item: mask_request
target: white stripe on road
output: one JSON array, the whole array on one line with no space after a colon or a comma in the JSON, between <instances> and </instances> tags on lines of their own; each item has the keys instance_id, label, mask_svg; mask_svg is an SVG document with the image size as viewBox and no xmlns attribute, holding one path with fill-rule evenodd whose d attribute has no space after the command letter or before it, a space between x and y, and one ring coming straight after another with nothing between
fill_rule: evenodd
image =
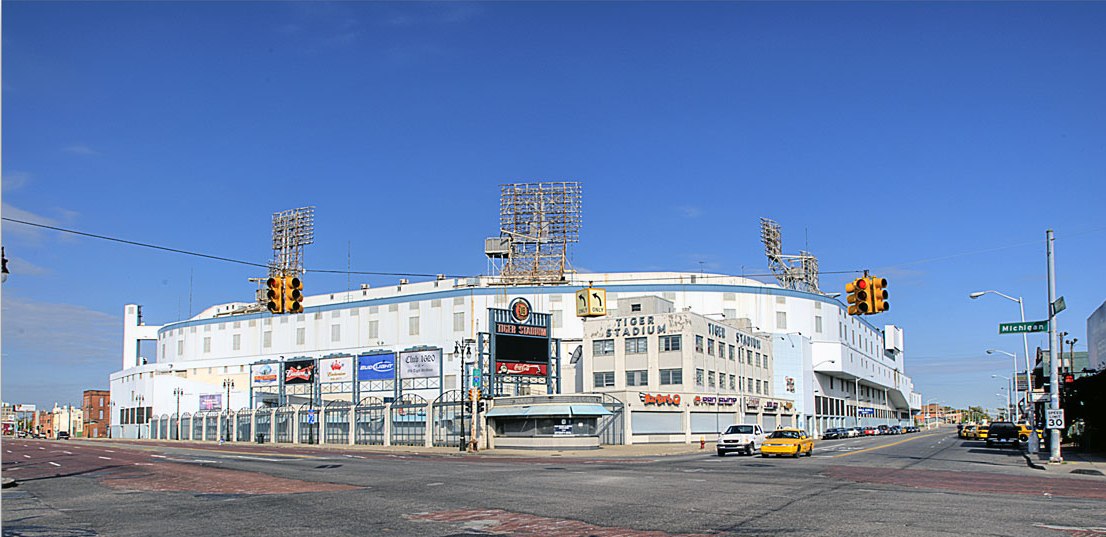
<instances>
[{"instance_id":1,"label":"white stripe on road","mask_svg":"<svg viewBox=\"0 0 1106 537\"><path fill-rule=\"evenodd\" d=\"M12 451L10 450L4 450L8 453L12 453Z\"/></svg>"},{"instance_id":2,"label":"white stripe on road","mask_svg":"<svg viewBox=\"0 0 1106 537\"><path fill-rule=\"evenodd\" d=\"M284 462L288 460L286 459L266 458L262 457L258 457L242 455L234 455L229 458L233 458L245 460L251 460L269 462Z\"/></svg>"},{"instance_id":3,"label":"white stripe on road","mask_svg":"<svg viewBox=\"0 0 1106 537\"><path fill-rule=\"evenodd\" d=\"M150 456L152 457L159 458L166 458L168 457L164 455L160 455L154 454Z\"/></svg>"},{"instance_id":4,"label":"white stripe on road","mask_svg":"<svg viewBox=\"0 0 1106 537\"><path fill-rule=\"evenodd\" d=\"M24 454L23 457L29 459L31 458L31 456Z\"/></svg>"},{"instance_id":5,"label":"white stripe on road","mask_svg":"<svg viewBox=\"0 0 1106 537\"><path fill-rule=\"evenodd\" d=\"M114 451L112 450L105 450L105 451L110 453L114 453Z\"/></svg>"},{"instance_id":6,"label":"white stripe on road","mask_svg":"<svg viewBox=\"0 0 1106 537\"><path fill-rule=\"evenodd\" d=\"M56 467L60 467L61 465L57 463L51 461L48 463Z\"/></svg>"},{"instance_id":7,"label":"white stripe on road","mask_svg":"<svg viewBox=\"0 0 1106 537\"><path fill-rule=\"evenodd\" d=\"M99 456L98 458L106 460L111 460L111 458L109 457L103 456Z\"/></svg>"}]
</instances>

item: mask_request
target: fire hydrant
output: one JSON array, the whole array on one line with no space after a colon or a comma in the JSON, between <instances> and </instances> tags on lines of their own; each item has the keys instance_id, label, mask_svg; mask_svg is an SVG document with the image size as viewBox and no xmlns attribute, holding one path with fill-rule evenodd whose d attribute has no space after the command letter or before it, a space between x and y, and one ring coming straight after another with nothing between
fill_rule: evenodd
<instances>
[{"instance_id":1,"label":"fire hydrant","mask_svg":"<svg viewBox=\"0 0 1106 537\"><path fill-rule=\"evenodd\" d=\"M701 436L700 441L700 449L705 449L705 437Z\"/></svg>"}]
</instances>

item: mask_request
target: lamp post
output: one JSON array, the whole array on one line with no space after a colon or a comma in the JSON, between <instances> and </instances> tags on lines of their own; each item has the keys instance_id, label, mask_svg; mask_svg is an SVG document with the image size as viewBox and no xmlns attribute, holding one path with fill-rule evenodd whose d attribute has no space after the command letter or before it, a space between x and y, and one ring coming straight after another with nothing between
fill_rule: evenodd
<instances>
[{"instance_id":1,"label":"lamp post","mask_svg":"<svg viewBox=\"0 0 1106 537\"><path fill-rule=\"evenodd\" d=\"M930 405L932 404L941 403L942 401L934 399L931 399L927 401L925 408L926 410L925 418L926 430L930 429Z\"/></svg>"},{"instance_id":2,"label":"lamp post","mask_svg":"<svg viewBox=\"0 0 1106 537\"><path fill-rule=\"evenodd\" d=\"M1034 438L1036 430L1036 423L1034 403L1032 400L1032 385L1030 381L1030 376L1033 369L1029 356L1027 334L1023 332L1023 346L1026 365L1026 375L1027 381L1026 402L1029 424L1031 431L1030 437ZM1024 303L1021 297L1015 298L1009 295L1004 294L994 290L987 290L985 291L970 293L969 298L976 299L989 293L994 294L1014 302L1018 302L1021 321L1025 323ZM1037 453L1038 449L1037 442L1033 441L1027 443L1027 451L1030 453Z\"/></svg>"},{"instance_id":3,"label":"lamp post","mask_svg":"<svg viewBox=\"0 0 1106 537\"><path fill-rule=\"evenodd\" d=\"M1007 401L1007 411L1008 417L1010 421L1014 421L1013 413L1011 404L1012 402L1012 392L1009 386L1012 380L1010 377L1006 377L1003 375L996 375L994 374L990 376L993 378L1001 378L1007 381L1007 386L999 389L1007 391L1006 397Z\"/></svg>"},{"instance_id":4,"label":"lamp post","mask_svg":"<svg viewBox=\"0 0 1106 537\"><path fill-rule=\"evenodd\" d=\"M229 412L230 406L230 391L234 388L235 384L233 379L228 378L223 381L222 385L226 392L226 398L224 404L225 423L224 428L224 438L226 442L230 442L231 439L230 434L230 416Z\"/></svg>"},{"instance_id":5,"label":"lamp post","mask_svg":"<svg viewBox=\"0 0 1106 537\"><path fill-rule=\"evenodd\" d=\"M459 384L462 394L469 393L471 408L470 420L471 424L471 440L466 443L464 421L464 406L462 398L459 451L465 451L470 448L475 448L476 441L477 413L477 396L474 384L479 368L475 367L470 377L469 385L467 390L465 384L465 369L467 364L472 363L472 351L471 346L474 341L468 338L455 342L454 355L459 358L460 375Z\"/></svg>"},{"instance_id":6,"label":"lamp post","mask_svg":"<svg viewBox=\"0 0 1106 537\"><path fill-rule=\"evenodd\" d=\"M176 387L172 392L176 399L176 425L174 433L176 434L173 440L179 440L180 438L181 417L180 416L180 397L184 394L184 390L180 387Z\"/></svg>"},{"instance_id":7,"label":"lamp post","mask_svg":"<svg viewBox=\"0 0 1106 537\"><path fill-rule=\"evenodd\" d=\"M142 405L143 405L145 399L143 394L137 394L134 398L138 408L143 410L141 414L142 418L143 419L135 420L138 421L136 429L137 439L141 439L141 433L142 423L146 418L145 411Z\"/></svg>"},{"instance_id":8,"label":"lamp post","mask_svg":"<svg viewBox=\"0 0 1106 537\"><path fill-rule=\"evenodd\" d=\"M1011 392L1016 400L1018 391L1016 382L1017 376L1016 354L994 349L988 349L986 354L993 354L998 353L1011 357L1013 370L1013 382L1014 386ZM1029 373L1028 370L1026 375L1027 387L1027 396L1031 388L1029 384ZM991 376L995 378L995 375Z\"/></svg>"}]
</instances>

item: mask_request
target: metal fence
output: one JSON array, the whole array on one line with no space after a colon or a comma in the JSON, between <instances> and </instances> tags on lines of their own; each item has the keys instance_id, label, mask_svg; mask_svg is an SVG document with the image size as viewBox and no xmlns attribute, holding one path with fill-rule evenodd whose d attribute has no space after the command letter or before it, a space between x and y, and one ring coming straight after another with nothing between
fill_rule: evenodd
<instances>
[{"instance_id":1,"label":"metal fence","mask_svg":"<svg viewBox=\"0 0 1106 537\"><path fill-rule=\"evenodd\" d=\"M405 394L391 405L390 418L390 443L394 445L425 446L426 424L427 417L426 412L427 400L415 394Z\"/></svg>"},{"instance_id":2,"label":"metal fence","mask_svg":"<svg viewBox=\"0 0 1106 537\"><path fill-rule=\"evenodd\" d=\"M370 396L362 399L354 409L354 440L356 444L371 445L385 445L385 420L387 416L386 406L382 399Z\"/></svg>"},{"instance_id":3,"label":"metal fence","mask_svg":"<svg viewBox=\"0 0 1106 537\"><path fill-rule=\"evenodd\" d=\"M235 439L239 442L248 442L253 440L251 427L253 416L251 409L245 408L239 410L235 416Z\"/></svg>"},{"instance_id":4,"label":"metal fence","mask_svg":"<svg viewBox=\"0 0 1106 537\"><path fill-rule=\"evenodd\" d=\"M471 415L465 411L470 402L462 390L453 390L444 393L435 400L432 406L432 441L434 446L450 446L459 447L465 443L465 438L471 423Z\"/></svg>"},{"instance_id":5,"label":"metal fence","mask_svg":"<svg viewBox=\"0 0 1106 537\"><path fill-rule=\"evenodd\" d=\"M273 441L277 443L291 443L293 438L293 432L294 420L296 412L295 408L290 406L278 407L274 412L274 424Z\"/></svg>"},{"instance_id":6,"label":"metal fence","mask_svg":"<svg viewBox=\"0 0 1106 537\"><path fill-rule=\"evenodd\" d=\"M327 444L348 444L349 440L351 403L347 401L331 401L326 404L324 415L325 419L323 432L324 440Z\"/></svg>"}]
</instances>

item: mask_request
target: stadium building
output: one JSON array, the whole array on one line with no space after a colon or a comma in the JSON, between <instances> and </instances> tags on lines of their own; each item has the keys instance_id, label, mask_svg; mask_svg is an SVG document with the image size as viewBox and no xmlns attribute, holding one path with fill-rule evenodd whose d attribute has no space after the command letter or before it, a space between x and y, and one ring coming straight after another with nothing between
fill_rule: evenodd
<instances>
[{"instance_id":1,"label":"stadium building","mask_svg":"<svg viewBox=\"0 0 1106 537\"><path fill-rule=\"evenodd\" d=\"M123 367L110 376L112 437L363 444L464 445L473 430L471 407L488 405L475 426L486 446L494 435L592 435L603 443L692 442L732 423L755 421L769 428L792 424L817 435L828 427L879 424L909 424L922 405L905 370L902 329L894 326L879 327L848 313L845 304L821 292L729 275L679 272L575 273L563 269L547 279L544 271L522 274L516 266L520 245L505 239L507 255L489 238L488 259L509 258L489 276L435 279L303 297L298 313L273 314L256 301L215 305L187 320L154 326L144 324L141 305L124 305ZM580 289L605 290L605 316L577 317ZM138 355L141 341L154 341L154 360ZM478 406L468 396L473 386L483 390ZM548 261L536 254L526 260L530 268ZM574 417L582 426L572 433Z\"/></svg>"}]
</instances>

